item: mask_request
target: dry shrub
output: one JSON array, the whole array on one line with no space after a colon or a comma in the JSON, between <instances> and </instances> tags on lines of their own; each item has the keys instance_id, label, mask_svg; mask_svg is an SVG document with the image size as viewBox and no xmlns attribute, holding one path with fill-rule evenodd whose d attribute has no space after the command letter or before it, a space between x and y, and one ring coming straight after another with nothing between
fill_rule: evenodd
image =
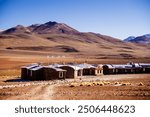
<instances>
[{"instance_id":1,"label":"dry shrub","mask_svg":"<svg viewBox=\"0 0 150 117\"><path fill-rule=\"evenodd\" d=\"M121 85L124 86L131 85L131 83L127 82L122 82Z\"/></svg>"},{"instance_id":2,"label":"dry shrub","mask_svg":"<svg viewBox=\"0 0 150 117\"><path fill-rule=\"evenodd\" d=\"M80 83L79 87L80 86L85 86L86 84L87 83L84 82Z\"/></svg>"},{"instance_id":3,"label":"dry shrub","mask_svg":"<svg viewBox=\"0 0 150 117\"><path fill-rule=\"evenodd\" d=\"M121 83L121 86L126 86L128 84L124 83Z\"/></svg>"},{"instance_id":4,"label":"dry shrub","mask_svg":"<svg viewBox=\"0 0 150 117\"><path fill-rule=\"evenodd\" d=\"M115 85L120 84L119 82L116 82L114 83Z\"/></svg>"},{"instance_id":5,"label":"dry shrub","mask_svg":"<svg viewBox=\"0 0 150 117\"><path fill-rule=\"evenodd\" d=\"M97 85L97 82L92 82L93 85Z\"/></svg>"},{"instance_id":6,"label":"dry shrub","mask_svg":"<svg viewBox=\"0 0 150 117\"><path fill-rule=\"evenodd\" d=\"M76 83L72 83L71 82L70 87L75 87L79 85Z\"/></svg>"},{"instance_id":7,"label":"dry shrub","mask_svg":"<svg viewBox=\"0 0 150 117\"><path fill-rule=\"evenodd\" d=\"M131 83L129 82L126 83L129 85L131 85Z\"/></svg>"},{"instance_id":8,"label":"dry shrub","mask_svg":"<svg viewBox=\"0 0 150 117\"><path fill-rule=\"evenodd\" d=\"M141 82L137 85L141 86L145 85Z\"/></svg>"},{"instance_id":9,"label":"dry shrub","mask_svg":"<svg viewBox=\"0 0 150 117\"><path fill-rule=\"evenodd\" d=\"M105 84L103 82L99 82L99 86L103 86Z\"/></svg>"},{"instance_id":10,"label":"dry shrub","mask_svg":"<svg viewBox=\"0 0 150 117\"><path fill-rule=\"evenodd\" d=\"M78 86L84 86L84 84L82 83Z\"/></svg>"},{"instance_id":11,"label":"dry shrub","mask_svg":"<svg viewBox=\"0 0 150 117\"><path fill-rule=\"evenodd\" d=\"M103 84L106 85L110 84L110 82L104 81Z\"/></svg>"},{"instance_id":12,"label":"dry shrub","mask_svg":"<svg viewBox=\"0 0 150 117\"><path fill-rule=\"evenodd\" d=\"M88 83L87 86L94 86L90 83Z\"/></svg>"}]
</instances>

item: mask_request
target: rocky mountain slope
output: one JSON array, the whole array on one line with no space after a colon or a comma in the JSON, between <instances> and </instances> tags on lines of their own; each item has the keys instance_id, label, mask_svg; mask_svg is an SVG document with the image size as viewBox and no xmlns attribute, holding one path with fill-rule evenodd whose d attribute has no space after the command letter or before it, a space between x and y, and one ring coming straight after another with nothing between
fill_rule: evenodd
<instances>
[{"instance_id":1,"label":"rocky mountain slope","mask_svg":"<svg viewBox=\"0 0 150 117\"><path fill-rule=\"evenodd\" d=\"M48 54L57 54L55 53L62 54L74 54L78 55L95 56L99 58L105 58L109 57L118 58L116 57L126 58L145 57L150 57L148 50L150 49L149 45L142 45L131 43L125 42L115 38L108 36L90 32L86 33L84 32L80 32L67 25L63 23L51 22L52 21L42 24L35 24L26 27L21 25L8 29L4 31L0 32L0 48L1 50L10 51L21 51L44 52Z\"/></svg>"}]
</instances>

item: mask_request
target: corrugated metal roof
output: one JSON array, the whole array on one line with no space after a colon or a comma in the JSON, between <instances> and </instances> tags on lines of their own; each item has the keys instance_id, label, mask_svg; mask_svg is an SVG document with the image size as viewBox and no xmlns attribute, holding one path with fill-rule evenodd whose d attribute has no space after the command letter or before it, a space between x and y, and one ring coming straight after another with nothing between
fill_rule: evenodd
<instances>
[{"instance_id":1,"label":"corrugated metal roof","mask_svg":"<svg viewBox=\"0 0 150 117\"><path fill-rule=\"evenodd\" d=\"M132 65L120 64L106 64L106 67L107 65L109 69L113 69L118 68L119 69L132 68ZM104 66L105 66L105 65L104 64Z\"/></svg>"},{"instance_id":2,"label":"corrugated metal roof","mask_svg":"<svg viewBox=\"0 0 150 117\"><path fill-rule=\"evenodd\" d=\"M135 62L134 67L142 67L138 64L140 63L136 63Z\"/></svg>"},{"instance_id":3,"label":"corrugated metal roof","mask_svg":"<svg viewBox=\"0 0 150 117\"><path fill-rule=\"evenodd\" d=\"M150 68L150 64L148 63L140 63L138 64L142 67L145 67L148 68L146 67Z\"/></svg>"},{"instance_id":4,"label":"corrugated metal roof","mask_svg":"<svg viewBox=\"0 0 150 117\"><path fill-rule=\"evenodd\" d=\"M88 68L96 68L96 67L90 64L85 63L81 64L75 65L83 69Z\"/></svg>"},{"instance_id":5,"label":"corrugated metal roof","mask_svg":"<svg viewBox=\"0 0 150 117\"><path fill-rule=\"evenodd\" d=\"M36 63L34 64L33 64L21 67L22 68L30 69L36 67L40 65Z\"/></svg>"},{"instance_id":6,"label":"corrugated metal roof","mask_svg":"<svg viewBox=\"0 0 150 117\"><path fill-rule=\"evenodd\" d=\"M52 67L58 67L56 68L63 66L62 64L52 64L47 66Z\"/></svg>"},{"instance_id":7,"label":"corrugated metal roof","mask_svg":"<svg viewBox=\"0 0 150 117\"><path fill-rule=\"evenodd\" d=\"M76 65L63 65L60 67L67 66L73 68L75 70L77 70L84 69Z\"/></svg>"},{"instance_id":8,"label":"corrugated metal roof","mask_svg":"<svg viewBox=\"0 0 150 117\"><path fill-rule=\"evenodd\" d=\"M130 68L140 68L142 66L140 64L136 63L134 64L106 64L106 67L107 65L109 69L119 68L123 69Z\"/></svg>"},{"instance_id":9,"label":"corrugated metal roof","mask_svg":"<svg viewBox=\"0 0 150 117\"><path fill-rule=\"evenodd\" d=\"M132 68L132 65L120 64L118 65L111 65L115 68Z\"/></svg>"},{"instance_id":10,"label":"corrugated metal roof","mask_svg":"<svg viewBox=\"0 0 150 117\"><path fill-rule=\"evenodd\" d=\"M108 66L109 69L113 69L114 68L113 65L109 64L105 64L104 66Z\"/></svg>"},{"instance_id":11,"label":"corrugated metal roof","mask_svg":"<svg viewBox=\"0 0 150 117\"><path fill-rule=\"evenodd\" d=\"M38 66L36 67L30 68L30 70L35 71L40 69L44 67L42 66Z\"/></svg>"}]
</instances>

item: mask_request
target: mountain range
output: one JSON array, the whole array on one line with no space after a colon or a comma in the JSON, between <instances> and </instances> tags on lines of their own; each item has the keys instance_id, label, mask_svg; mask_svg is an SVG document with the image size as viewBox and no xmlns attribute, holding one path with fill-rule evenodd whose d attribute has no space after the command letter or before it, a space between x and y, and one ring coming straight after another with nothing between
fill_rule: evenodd
<instances>
[{"instance_id":1,"label":"mountain range","mask_svg":"<svg viewBox=\"0 0 150 117\"><path fill-rule=\"evenodd\" d=\"M150 44L150 34L145 34L147 35L137 36L138 37L131 36L123 40L126 42L140 43L143 44Z\"/></svg>"},{"instance_id":2,"label":"mountain range","mask_svg":"<svg viewBox=\"0 0 150 117\"><path fill-rule=\"evenodd\" d=\"M65 54L83 56L94 56L98 58L131 58L146 57L150 57L148 49L149 50L150 49L149 45L144 45L137 43L133 43L125 42L119 39L104 35L96 33L90 32L80 32L77 30L63 23L51 22L52 21L42 24L35 24L28 26L17 25L17 26L0 32L0 49L1 51L10 52L30 52L34 53L39 52L37 53L56 54ZM124 41L128 41L133 42L129 39Z\"/></svg>"}]
</instances>

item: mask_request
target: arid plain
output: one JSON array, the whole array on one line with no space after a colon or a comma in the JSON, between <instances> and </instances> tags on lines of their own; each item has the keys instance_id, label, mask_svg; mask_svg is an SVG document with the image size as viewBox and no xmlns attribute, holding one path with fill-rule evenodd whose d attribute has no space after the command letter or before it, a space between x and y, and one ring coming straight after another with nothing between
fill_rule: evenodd
<instances>
[{"instance_id":1,"label":"arid plain","mask_svg":"<svg viewBox=\"0 0 150 117\"><path fill-rule=\"evenodd\" d=\"M137 63L150 63L150 48L149 44L144 44L125 42L115 38L95 33L86 33L80 32L70 27L65 24L54 22L49 22L39 25L32 25L28 27L20 26L20 25L9 29L0 33L0 99L32 99L87 99L150 99L150 74L136 74L114 75L104 75L96 77L97 76L89 76L77 79L60 80L48 81L22 81L20 78L20 70L21 66L26 65L33 63L40 63L45 65L49 64L60 63L81 63L108 64L120 64L127 63L131 61ZM75 86L71 87L72 83L76 84Z\"/></svg>"}]
</instances>

